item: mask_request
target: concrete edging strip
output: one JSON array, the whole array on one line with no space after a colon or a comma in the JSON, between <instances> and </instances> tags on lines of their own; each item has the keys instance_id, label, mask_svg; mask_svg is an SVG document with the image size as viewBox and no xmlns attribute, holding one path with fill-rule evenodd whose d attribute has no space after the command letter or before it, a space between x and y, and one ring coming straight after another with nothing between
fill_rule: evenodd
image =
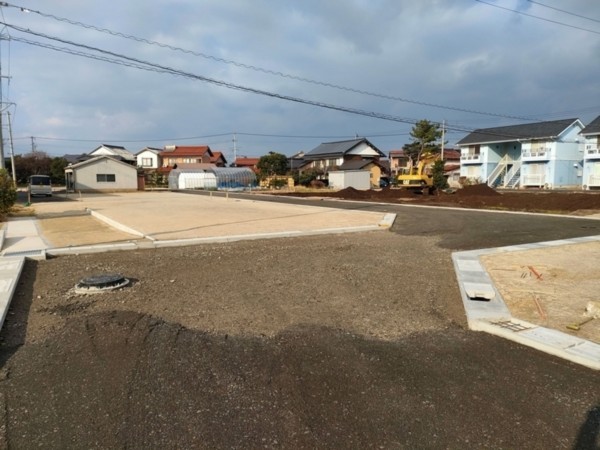
<instances>
[{"instance_id":1,"label":"concrete edging strip","mask_svg":"<svg viewBox=\"0 0 600 450\"><path fill-rule=\"evenodd\" d=\"M85 208L90 212L90 214L94 217L112 227L116 229L124 232L130 234L144 238L146 238L146 235L134 229L120 223L101 214L96 211L89 208Z\"/></svg>"}]
</instances>

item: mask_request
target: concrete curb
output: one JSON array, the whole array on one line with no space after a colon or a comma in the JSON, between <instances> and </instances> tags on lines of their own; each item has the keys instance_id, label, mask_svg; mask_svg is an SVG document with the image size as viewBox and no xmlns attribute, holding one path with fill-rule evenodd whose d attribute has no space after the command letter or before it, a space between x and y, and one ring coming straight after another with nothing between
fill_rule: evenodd
<instances>
[{"instance_id":1,"label":"concrete curb","mask_svg":"<svg viewBox=\"0 0 600 450\"><path fill-rule=\"evenodd\" d=\"M580 243L600 241L600 236L585 237L505 247L452 253L452 258L470 330L487 332L585 366L600 371L600 345L565 333L526 322L512 316L510 311L480 261L481 255L545 248ZM489 301L483 300L483 294L491 296Z\"/></svg>"},{"instance_id":2,"label":"concrete curb","mask_svg":"<svg viewBox=\"0 0 600 450\"><path fill-rule=\"evenodd\" d=\"M25 262L25 257L17 257L13 258L3 257L0 260L0 329L1 329L5 320L13 296Z\"/></svg>"},{"instance_id":3,"label":"concrete curb","mask_svg":"<svg viewBox=\"0 0 600 450\"><path fill-rule=\"evenodd\" d=\"M148 237L144 234L134 229L120 223L101 214L96 211L86 207L87 212L88 210L92 216L112 227L116 229L124 232L130 234L144 238Z\"/></svg>"}]
</instances>

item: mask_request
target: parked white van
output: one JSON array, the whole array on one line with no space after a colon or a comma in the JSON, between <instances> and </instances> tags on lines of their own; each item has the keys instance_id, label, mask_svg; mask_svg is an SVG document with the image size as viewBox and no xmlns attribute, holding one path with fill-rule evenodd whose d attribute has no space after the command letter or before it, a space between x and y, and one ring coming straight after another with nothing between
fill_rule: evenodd
<instances>
[{"instance_id":1,"label":"parked white van","mask_svg":"<svg viewBox=\"0 0 600 450\"><path fill-rule=\"evenodd\" d=\"M45 175L31 175L29 178L29 184L28 188L31 196L40 195L48 196L52 196L52 189L51 180L49 176Z\"/></svg>"}]
</instances>

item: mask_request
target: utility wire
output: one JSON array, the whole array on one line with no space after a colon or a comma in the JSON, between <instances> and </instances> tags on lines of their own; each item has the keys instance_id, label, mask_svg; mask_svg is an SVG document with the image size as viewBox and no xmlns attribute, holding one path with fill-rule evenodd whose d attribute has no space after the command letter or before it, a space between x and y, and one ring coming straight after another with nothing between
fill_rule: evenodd
<instances>
[{"instance_id":1,"label":"utility wire","mask_svg":"<svg viewBox=\"0 0 600 450\"><path fill-rule=\"evenodd\" d=\"M566 14L576 17L595 22L600 23L600 20L581 15L564 10L555 7L549 6L533 0L526 0L531 3L550 9Z\"/></svg>"},{"instance_id":2,"label":"utility wire","mask_svg":"<svg viewBox=\"0 0 600 450\"><path fill-rule=\"evenodd\" d=\"M415 124L418 120L406 118L354 108L330 104L271 92L255 88L235 84L175 69L113 52L51 36L13 25L0 22L3 25L26 34L31 34L36 36L104 54L109 55L114 58L104 57L62 47L58 47L13 36L11 39L33 45L82 56L149 71L170 74L193 79L228 88L293 102L370 117L404 123Z\"/></svg>"},{"instance_id":3,"label":"utility wire","mask_svg":"<svg viewBox=\"0 0 600 450\"><path fill-rule=\"evenodd\" d=\"M6 23L0 22L0 25L4 25L15 30L57 41L122 58L122 60L83 52L64 47L60 47L49 44L12 36L11 39L23 43L83 57L148 71L173 75L205 82L232 89L308 105L374 118L415 125L420 120L396 117L391 115L319 102L283 95L248 87L233 84L174 69L112 52L81 44L73 43L69 41L39 33ZM445 129L451 131L469 133L476 131L480 134L489 134L495 136L503 136L509 138L523 138L523 136L495 131L493 129L485 130L446 124ZM442 124L435 122L430 122L438 125Z\"/></svg>"},{"instance_id":4,"label":"utility wire","mask_svg":"<svg viewBox=\"0 0 600 450\"><path fill-rule=\"evenodd\" d=\"M152 45L187 54L246 69L280 77L349 92L400 102L435 108L488 116L528 121L535 120L530 117L503 114L437 104L368 91L298 76L256 66L242 63L198 52L132 35L103 28L39 11L21 7L4 2L0 2L0 6L16 8L26 12L35 14L72 25L131 40L141 43Z\"/></svg>"},{"instance_id":5,"label":"utility wire","mask_svg":"<svg viewBox=\"0 0 600 450\"><path fill-rule=\"evenodd\" d=\"M490 6L522 15L555 24L596 34L600 35L600 31L596 31L572 25L557 21L549 19L544 18L513 9L504 7L481 0L474 0L477 2Z\"/></svg>"}]
</instances>

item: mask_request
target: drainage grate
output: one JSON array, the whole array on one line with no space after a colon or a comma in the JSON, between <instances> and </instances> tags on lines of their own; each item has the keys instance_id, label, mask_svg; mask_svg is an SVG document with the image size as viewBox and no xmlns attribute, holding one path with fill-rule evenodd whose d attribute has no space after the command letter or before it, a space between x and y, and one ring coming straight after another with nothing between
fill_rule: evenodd
<instances>
[{"instance_id":1,"label":"drainage grate","mask_svg":"<svg viewBox=\"0 0 600 450\"><path fill-rule=\"evenodd\" d=\"M2 253L2 256L7 257L43 257L45 260L45 251L44 249L40 249L38 250L28 250L22 251L8 252Z\"/></svg>"},{"instance_id":2,"label":"drainage grate","mask_svg":"<svg viewBox=\"0 0 600 450\"><path fill-rule=\"evenodd\" d=\"M519 323L514 322L510 320L506 320L508 321L504 321L490 322L494 325L496 325L502 328L510 330L514 332L518 332L526 330L533 328L531 327L525 326Z\"/></svg>"},{"instance_id":3,"label":"drainage grate","mask_svg":"<svg viewBox=\"0 0 600 450\"><path fill-rule=\"evenodd\" d=\"M83 294L98 293L118 289L126 286L130 283L130 279L125 278L122 274L114 273L112 274L106 274L96 275L82 279L75 287L75 293L85 293Z\"/></svg>"}]
</instances>

